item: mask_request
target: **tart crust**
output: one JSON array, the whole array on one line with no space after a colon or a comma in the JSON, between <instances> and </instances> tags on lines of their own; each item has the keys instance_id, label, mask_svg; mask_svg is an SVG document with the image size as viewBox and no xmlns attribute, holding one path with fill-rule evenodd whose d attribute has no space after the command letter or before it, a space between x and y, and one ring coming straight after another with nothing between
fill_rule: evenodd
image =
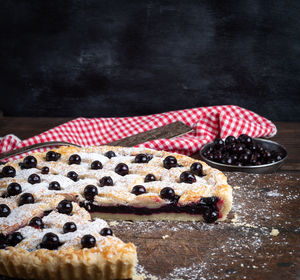
<instances>
[{"instance_id":1,"label":"tart crust","mask_svg":"<svg viewBox=\"0 0 300 280\"><path fill-rule=\"evenodd\" d=\"M26 250L20 247L9 247L0 250L0 274L27 279L109 279L128 279L134 277L137 260L136 247L131 243L125 243L114 237L115 242L110 242L110 237L106 237L104 244L88 249L81 249L69 247L56 250L39 249L35 250ZM217 221L224 221L232 206L232 189L227 183L227 178L222 172L210 167L205 163L186 156L167 152L141 148L130 148L105 146L80 148L65 146L53 151L61 153L61 159L64 163L65 169L59 162L45 162L45 153L37 153L31 154L38 160L37 169L41 169L45 165L49 167L51 174L60 174L66 176L67 171L73 170L79 174L79 178L82 178L80 166L73 165L69 166L65 163L69 156L76 153L86 154L97 153L102 155L109 150L123 157L126 164L131 164L132 157L140 153L150 154L154 157L152 166L142 166L137 165L131 168L131 172L144 176L152 169L156 176L163 179L167 174L171 182L176 184L179 172L185 171L193 162L201 162L207 185L197 188L186 186L180 198L179 203L185 205L198 202L201 197L216 196L221 202L219 206L219 217ZM155 220L203 220L203 215L192 215L184 213L162 213L144 216L124 214L90 213L93 218L98 217L106 219ZM126 192L102 194L109 202L117 206L120 202L126 205L130 203L131 192ZM149 190L153 190L154 194L144 197L139 195L135 201L142 204L150 201L151 207L157 203L159 208L165 201L159 197L159 193L155 193L157 186L150 186ZM162 159L168 156L174 156L182 166L182 170L171 169L167 171L160 166ZM85 200L81 193L73 190L69 192L67 188L56 195L79 202ZM0 179L0 195L2 195L8 184L12 182L26 183L26 178L4 178ZM14 167L17 173L21 170L17 160L6 164ZM130 187L142 183L138 177L130 182ZM0 224L0 233L8 233ZM100 194L95 201L104 201ZM17 202L7 200L8 204L13 205ZM43 199L52 195L42 194ZM89 157L86 162L91 163L93 159ZM6 199L1 199L0 203L5 203ZM91 180L95 179L92 174Z\"/></svg>"},{"instance_id":2,"label":"tart crust","mask_svg":"<svg viewBox=\"0 0 300 280\"><path fill-rule=\"evenodd\" d=\"M118 247L117 249L109 246L102 248L96 248L75 250L71 248L58 250L54 251L45 249L41 249L29 252L23 249L10 247L5 250L0 250L0 274L6 275L12 277L30 279L49 279L53 280L60 279L68 280L75 279L109 279L127 279L132 278L135 273L135 268L137 261L135 246L130 243Z\"/></svg>"}]
</instances>

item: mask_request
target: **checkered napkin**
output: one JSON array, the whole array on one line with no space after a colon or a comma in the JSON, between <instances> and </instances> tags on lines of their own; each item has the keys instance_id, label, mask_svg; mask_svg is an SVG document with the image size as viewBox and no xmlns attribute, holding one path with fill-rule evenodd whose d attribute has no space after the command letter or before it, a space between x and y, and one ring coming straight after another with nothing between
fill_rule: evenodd
<instances>
[{"instance_id":1,"label":"checkered napkin","mask_svg":"<svg viewBox=\"0 0 300 280\"><path fill-rule=\"evenodd\" d=\"M275 135L277 130L274 124L270 121L250 111L237 106L231 106L219 106L195 108L144 116L117 118L78 118L49 130L38 135L22 141L14 135L8 135L0 139L0 152L3 152L33 144L49 141L66 141L84 146L93 146L101 145L171 123L177 121L181 121L193 128L193 132L184 135L173 139L158 139L143 143L138 146L190 155L199 150L201 146L211 141L216 137L226 138L229 135L237 136L243 133L247 134L252 137L271 137ZM45 151L50 148L42 148L34 151ZM24 154L10 159L16 159L25 156Z\"/></svg>"}]
</instances>

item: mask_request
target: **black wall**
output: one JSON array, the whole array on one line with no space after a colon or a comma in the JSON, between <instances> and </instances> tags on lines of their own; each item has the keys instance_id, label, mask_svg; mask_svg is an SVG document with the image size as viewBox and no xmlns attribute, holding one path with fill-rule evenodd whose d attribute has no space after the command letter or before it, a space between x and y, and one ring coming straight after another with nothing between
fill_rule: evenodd
<instances>
[{"instance_id":1,"label":"black wall","mask_svg":"<svg viewBox=\"0 0 300 280\"><path fill-rule=\"evenodd\" d=\"M78 116L101 117L147 114L192 107L226 104L234 104L251 109L273 120L300 121L300 1L269 1L263 0L219 1L178 1L72 0L31 1L11 0L1 1L0 16L0 82L1 102L0 108L6 116Z\"/></svg>"}]
</instances>

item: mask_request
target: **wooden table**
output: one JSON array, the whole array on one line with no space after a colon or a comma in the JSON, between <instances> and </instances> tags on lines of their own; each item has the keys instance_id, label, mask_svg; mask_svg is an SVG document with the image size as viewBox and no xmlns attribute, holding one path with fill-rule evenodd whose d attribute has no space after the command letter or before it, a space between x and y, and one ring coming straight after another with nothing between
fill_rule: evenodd
<instances>
[{"instance_id":1,"label":"wooden table","mask_svg":"<svg viewBox=\"0 0 300 280\"><path fill-rule=\"evenodd\" d=\"M272 139L282 144L287 148L289 156L285 164L277 173L261 175L237 173L226 173L229 182L233 187L234 202L232 210L226 222L215 224L208 224L193 222L140 222L132 223L124 221L111 225L116 235L126 241L131 241L137 245L139 261L138 271L149 279L201 279L300 279L300 163L300 123L293 123L277 122L278 134ZM64 118L14 118L0 117L0 137L11 132L24 139L69 120ZM270 235L272 229L279 229L279 236Z\"/></svg>"}]
</instances>

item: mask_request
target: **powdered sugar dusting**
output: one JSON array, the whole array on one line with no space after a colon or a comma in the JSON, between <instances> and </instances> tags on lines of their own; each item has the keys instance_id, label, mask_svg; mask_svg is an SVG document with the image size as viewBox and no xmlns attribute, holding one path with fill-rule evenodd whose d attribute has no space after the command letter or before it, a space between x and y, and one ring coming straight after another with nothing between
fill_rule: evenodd
<instances>
[{"instance_id":1,"label":"powdered sugar dusting","mask_svg":"<svg viewBox=\"0 0 300 280\"><path fill-rule=\"evenodd\" d=\"M227 174L229 181L234 187L234 198L233 207L228 219L224 223L212 224L207 224L199 222L168 222L164 221L150 222L143 221L131 223L125 221L119 222L115 231L119 231L117 235L134 241L138 248L140 264L138 268L138 273L142 274L145 279L159 279L163 280L186 279L272 279L272 274L261 274L271 272L278 267L277 263L291 264L293 269L294 257L297 249L292 241L295 235L300 232L300 221L293 218L287 210L300 205L298 182L300 178L285 174L258 175L254 174L231 173ZM281 234L270 234L274 228L278 229ZM161 238L166 235L170 236L166 240ZM292 233L287 235L287 230ZM127 234L122 236L123 231ZM283 274L287 272L283 270Z\"/></svg>"}]
</instances>

